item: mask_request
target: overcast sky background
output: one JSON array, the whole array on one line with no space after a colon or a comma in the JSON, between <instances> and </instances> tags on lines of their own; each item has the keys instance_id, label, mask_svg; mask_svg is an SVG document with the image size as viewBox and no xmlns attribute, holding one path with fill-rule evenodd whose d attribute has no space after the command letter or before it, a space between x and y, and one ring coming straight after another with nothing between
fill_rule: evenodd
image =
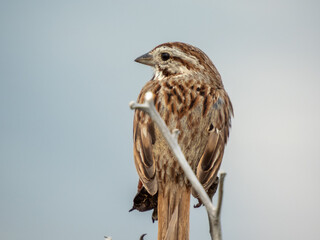
<instances>
[{"instance_id":1,"label":"overcast sky background","mask_svg":"<svg viewBox=\"0 0 320 240\"><path fill-rule=\"evenodd\" d=\"M114 240L137 239L143 233L148 233L146 240L156 239L157 225L151 223L151 213L129 212L136 190L138 177L134 166L132 148L132 123L133 113L128 106L129 101L136 99L142 87L153 75L149 67L137 64L133 60L162 42L181 41L195 45L208 54L220 72L234 106L235 116L222 167L227 173L222 214L223 239L269 240L273 239L318 240L320 235L320 50L320 2L315 0L241 0L156 1L60 0L0 0L0 239L13 240L23 239L42 240L74 239L81 240L103 240L104 235L112 236ZM205 208L191 210L191 239L210 239Z\"/></svg>"}]
</instances>

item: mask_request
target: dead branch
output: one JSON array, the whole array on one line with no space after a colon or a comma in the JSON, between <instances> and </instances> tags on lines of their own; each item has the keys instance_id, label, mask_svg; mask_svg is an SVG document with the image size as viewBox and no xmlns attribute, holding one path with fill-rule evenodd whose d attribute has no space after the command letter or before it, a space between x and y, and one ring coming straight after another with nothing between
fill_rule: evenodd
<instances>
[{"instance_id":1,"label":"dead branch","mask_svg":"<svg viewBox=\"0 0 320 240\"><path fill-rule=\"evenodd\" d=\"M227 173L220 173L220 179L219 186L217 207L215 208L212 203L209 197L194 173L186 160L184 155L181 150L180 146L178 144L177 137L179 133L179 129L175 129L172 134L167 127L165 123L156 110L153 101L153 95L151 92L147 92L145 96L145 100L143 104L139 104L134 102L130 102L130 109L138 109L148 113L151 118L157 125L159 129L168 143L173 153L178 161L186 176L192 185L199 195L199 197L206 208L208 215L210 227L210 234L212 240L222 240L221 227L220 217L223 195L223 187L224 179Z\"/></svg>"}]
</instances>

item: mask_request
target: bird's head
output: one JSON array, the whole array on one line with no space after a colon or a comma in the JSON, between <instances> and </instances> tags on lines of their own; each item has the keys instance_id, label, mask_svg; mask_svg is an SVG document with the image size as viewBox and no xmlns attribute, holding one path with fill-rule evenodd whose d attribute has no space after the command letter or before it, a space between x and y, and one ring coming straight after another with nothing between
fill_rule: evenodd
<instances>
[{"instance_id":1,"label":"bird's head","mask_svg":"<svg viewBox=\"0 0 320 240\"><path fill-rule=\"evenodd\" d=\"M159 45L149 52L135 59L136 62L151 66L154 68L156 78L161 80L165 77L176 75L185 74L191 74L195 72L200 72L209 74L216 70L213 64L206 54L199 49L191 45L179 42L170 42Z\"/></svg>"}]
</instances>

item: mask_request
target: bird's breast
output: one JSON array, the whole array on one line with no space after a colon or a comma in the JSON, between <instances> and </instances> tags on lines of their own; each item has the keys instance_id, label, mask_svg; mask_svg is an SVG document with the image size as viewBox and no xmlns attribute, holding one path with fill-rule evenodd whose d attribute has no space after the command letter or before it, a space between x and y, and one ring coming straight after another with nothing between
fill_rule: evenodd
<instances>
[{"instance_id":1,"label":"bird's breast","mask_svg":"<svg viewBox=\"0 0 320 240\"><path fill-rule=\"evenodd\" d=\"M154 103L157 110L171 132L177 128L180 132L178 142L187 160L194 171L204 150L209 134L210 119L211 111L214 99L214 89L208 85L193 79L188 80L179 80L155 81L149 91L152 91L154 95ZM160 182L175 181L184 184L188 181L185 178L182 170L178 164L165 140L157 127L155 127L155 140L153 150L153 157L156 163L156 168L158 180Z\"/></svg>"}]
</instances>

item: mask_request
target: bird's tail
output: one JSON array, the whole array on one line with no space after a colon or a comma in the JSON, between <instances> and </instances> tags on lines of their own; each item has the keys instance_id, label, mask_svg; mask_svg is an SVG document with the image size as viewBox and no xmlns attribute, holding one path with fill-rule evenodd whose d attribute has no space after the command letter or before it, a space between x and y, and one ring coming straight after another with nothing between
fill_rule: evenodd
<instances>
[{"instance_id":1,"label":"bird's tail","mask_svg":"<svg viewBox=\"0 0 320 240\"><path fill-rule=\"evenodd\" d=\"M189 240L189 223L190 201L190 193L191 189L185 185L182 186L177 183L172 182L164 185L163 188L160 187L158 195L158 240Z\"/></svg>"}]
</instances>

